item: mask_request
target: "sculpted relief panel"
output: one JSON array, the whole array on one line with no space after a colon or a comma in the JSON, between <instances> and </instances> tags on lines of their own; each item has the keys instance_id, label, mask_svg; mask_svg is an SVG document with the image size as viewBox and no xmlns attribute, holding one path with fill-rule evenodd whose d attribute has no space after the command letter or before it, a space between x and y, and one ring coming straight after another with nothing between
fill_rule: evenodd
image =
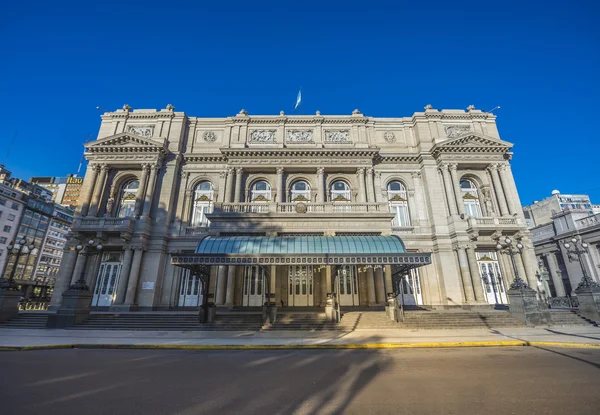
<instances>
[{"instance_id":1,"label":"sculpted relief panel","mask_svg":"<svg viewBox=\"0 0 600 415\"><path fill-rule=\"evenodd\" d=\"M152 125L128 125L126 131L126 132L131 133L135 135L140 136L144 138L150 138L153 136L154 130L154 126Z\"/></svg>"},{"instance_id":2,"label":"sculpted relief panel","mask_svg":"<svg viewBox=\"0 0 600 415\"><path fill-rule=\"evenodd\" d=\"M250 132L249 143L276 143L276 130L254 130Z\"/></svg>"},{"instance_id":3,"label":"sculpted relief panel","mask_svg":"<svg viewBox=\"0 0 600 415\"><path fill-rule=\"evenodd\" d=\"M465 134L471 132L471 126L469 125L448 125L450 126L445 126L445 131L448 139L449 138L454 138Z\"/></svg>"},{"instance_id":4,"label":"sculpted relief panel","mask_svg":"<svg viewBox=\"0 0 600 415\"><path fill-rule=\"evenodd\" d=\"M349 130L325 130L325 137L324 141L327 143L349 143L351 142Z\"/></svg>"},{"instance_id":5,"label":"sculpted relief panel","mask_svg":"<svg viewBox=\"0 0 600 415\"><path fill-rule=\"evenodd\" d=\"M294 143L313 143L313 130L288 130L287 133L287 142Z\"/></svg>"}]
</instances>

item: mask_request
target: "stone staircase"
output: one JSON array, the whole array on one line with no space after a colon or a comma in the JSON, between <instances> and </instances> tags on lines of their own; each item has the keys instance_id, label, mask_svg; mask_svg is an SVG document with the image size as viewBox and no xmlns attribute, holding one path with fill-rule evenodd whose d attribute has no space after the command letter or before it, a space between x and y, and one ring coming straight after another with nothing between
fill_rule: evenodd
<instances>
[{"instance_id":1,"label":"stone staircase","mask_svg":"<svg viewBox=\"0 0 600 415\"><path fill-rule=\"evenodd\" d=\"M285 312L283 313L278 313L277 321L269 327L265 327L266 330L271 331L337 331L344 330L343 327L332 321L326 320L325 312L317 313Z\"/></svg>"},{"instance_id":2,"label":"stone staircase","mask_svg":"<svg viewBox=\"0 0 600 415\"><path fill-rule=\"evenodd\" d=\"M42 329L46 328L47 324L48 317L47 313L43 312L20 312L17 317L0 324L0 327L7 328L32 329Z\"/></svg>"},{"instance_id":3,"label":"stone staircase","mask_svg":"<svg viewBox=\"0 0 600 415\"><path fill-rule=\"evenodd\" d=\"M514 317L507 311L457 311L449 310L447 311L406 311L404 322L398 324L398 328L415 329L453 329L500 328L525 327L524 323Z\"/></svg>"},{"instance_id":4,"label":"stone staircase","mask_svg":"<svg viewBox=\"0 0 600 415\"><path fill-rule=\"evenodd\" d=\"M385 311L353 311L344 313L338 327L345 331L362 330L379 330L396 329L401 328L398 324L388 319L386 315Z\"/></svg>"},{"instance_id":5,"label":"stone staircase","mask_svg":"<svg viewBox=\"0 0 600 415\"><path fill-rule=\"evenodd\" d=\"M578 314L576 310L564 309L550 309L550 315L551 321L550 326L591 326L589 325L597 326L597 323L579 314Z\"/></svg>"}]
</instances>

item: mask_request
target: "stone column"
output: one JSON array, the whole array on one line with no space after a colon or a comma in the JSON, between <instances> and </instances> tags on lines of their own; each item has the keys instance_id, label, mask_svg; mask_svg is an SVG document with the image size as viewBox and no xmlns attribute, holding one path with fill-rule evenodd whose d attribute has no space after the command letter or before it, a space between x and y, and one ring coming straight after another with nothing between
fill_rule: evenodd
<instances>
[{"instance_id":1,"label":"stone column","mask_svg":"<svg viewBox=\"0 0 600 415\"><path fill-rule=\"evenodd\" d=\"M462 193L458 176L457 171L457 164L449 164L448 167L451 176L452 184L454 189L455 199L458 209L458 214L464 214L465 212L464 205L462 197Z\"/></svg>"},{"instance_id":2,"label":"stone column","mask_svg":"<svg viewBox=\"0 0 600 415\"><path fill-rule=\"evenodd\" d=\"M444 164L438 167L442 174L443 182L443 186L445 190L446 198L449 209L450 215L457 215L457 209L454 195L452 191L452 185L450 176L448 170L448 166Z\"/></svg>"},{"instance_id":3,"label":"stone column","mask_svg":"<svg viewBox=\"0 0 600 415\"><path fill-rule=\"evenodd\" d=\"M225 305L230 306L234 306L235 279L236 271L236 266L230 266L226 267L221 265L219 268L219 274L221 274L221 268L227 268L227 286L225 298Z\"/></svg>"},{"instance_id":4,"label":"stone column","mask_svg":"<svg viewBox=\"0 0 600 415\"><path fill-rule=\"evenodd\" d=\"M424 226L427 221L426 217L427 212L423 197L424 191L422 183L422 176L420 172L411 173L415 190L415 199L416 209L414 208L412 209L417 211L417 214L419 219L419 223L413 223L413 226L419 225ZM410 209L410 200L409 202L409 211Z\"/></svg>"},{"instance_id":5,"label":"stone column","mask_svg":"<svg viewBox=\"0 0 600 415\"><path fill-rule=\"evenodd\" d=\"M127 286L125 301L125 305L129 305L130 306L135 304L139 277L141 269L141 265L143 254L143 245L138 245L131 248L134 250L131 269Z\"/></svg>"},{"instance_id":6,"label":"stone column","mask_svg":"<svg viewBox=\"0 0 600 415\"><path fill-rule=\"evenodd\" d=\"M228 277L229 269L233 273L235 268L232 266L227 267L223 266L218 266L217 281L215 300L215 305L224 305L226 296L226 285Z\"/></svg>"},{"instance_id":7,"label":"stone column","mask_svg":"<svg viewBox=\"0 0 600 415\"><path fill-rule=\"evenodd\" d=\"M238 166L235 170L236 173L235 182L234 203L240 203L241 199L242 186L242 182L243 168Z\"/></svg>"},{"instance_id":8,"label":"stone column","mask_svg":"<svg viewBox=\"0 0 600 415\"><path fill-rule=\"evenodd\" d=\"M358 168L357 170L357 174L359 185L359 194L358 201L361 203L365 203L367 200L366 190L365 177L365 169L363 168Z\"/></svg>"},{"instance_id":9,"label":"stone column","mask_svg":"<svg viewBox=\"0 0 600 415\"><path fill-rule=\"evenodd\" d=\"M277 177L277 191L276 202L279 203L283 203L284 199L285 187L284 189L283 176L284 170L281 166L276 169Z\"/></svg>"},{"instance_id":10,"label":"stone column","mask_svg":"<svg viewBox=\"0 0 600 415\"><path fill-rule=\"evenodd\" d=\"M385 282L386 296L388 292L389 293L392 293L394 289L392 279L392 269L391 265L385 265Z\"/></svg>"},{"instance_id":11,"label":"stone column","mask_svg":"<svg viewBox=\"0 0 600 415\"><path fill-rule=\"evenodd\" d=\"M374 179L374 169L369 167L366 171L367 176L368 194L368 201L371 203L376 203L376 195Z\"/></svg>"},{"instance_id":12,"label":"stone column","mask_svg":"<svg viewBox=\"0 0 600 415\"><path fill-rule=\"evenodd\" d=\"M85 272L85 268L87 260L88 253L86 252L85 247L78 253L73 273L71 277L71 284L73 284L83 276L81 274Z\"/></svg>"},{"instance_id":13,"label":"stone column","mask_svg":"<svg viewBox=\"0 0 600 415\"><path fill-rule=\"evenodd\" d=\"M54 310L60 307L62 300L62 294L69 289L71 278L74 272L75 265L78 255L77 251L72 247L70 248L66 247L63 251L63 256L61 261L61 265L54 289L50 304L50 309Z\"/></svg>"},{"instance_id":14,"label":"stone column","mask_svg":"<svg viewBox=\"0 0 600 415\"><path fill-rule=\"evenodd\" d=\"M508 215L508 209L506 201L506 197L504 192L498 171L498 165L492 165L487 169L489 169L492 179L494 189L498 200L498 204L500 209L501 216L505 216Z\"/></svg>"},{"instance_id":15,"label":"stone column","mask_svg":"<svg viewBox=\"0 0 600 415\"><path fill-rule=\"evenodd\" d=\"M151 169L149 177L148 186L145 194L145 198L142 216L149 216L151 210L156 184L156 180L160 170L160 164L152 164L150 167Z\"/></svg>"},{"instance_id":16,"label":"stone column","mask_svg":"<svg viewBox=\"0 0 600 415\"><path fill-rule=\"evenodd\" d=\"M377 304L382 305L386 305L386 296L384 283L383 268L379 267L380 268L375 269L375 282L376 298Z\"/></svg>"},{"instance_id":17,"label":"stone column","mask_svg":"<svg viewBox=\"0 0 600 415\"><path fill-rule=\"evenodd\" d=\"M231 203L233 199L234 185L233 180L234 182L234 176L235 172L234 168L228 167L226 171L226 181L224 198L224 202L227 203Z\"/></svg>"},{"instance_id":18,"label":"stone column","mask_svg":"<svg viewBox=\"0 0 600 415\"><path fill-rule=\"evenodd\" d=\"M459 264L464 291L465 299L465 303L470 304L475 302L474 288L473 287L474 281L472 281L469 268L469 264L466 251L466 246L458 245L454 247L457 252Z\"/></svg>"},{"instance_id":19,"label":"stone column","mask_svg":"<svg viewBox=\"0 0 600 415\"><path fill-rule=\"evenodd\" d=\"M82 196L81 213L80 211L81 216L87 216L90 206L91 200L94 190L96 183L98 172L100 167L96 164L90 164L88 168L92 171L91 172L88 180L89 184L86 190L86 193Z\"/></svg>"},{"instance_id":20,"label":"stone column","mask_svg":"<svg viewBox=\"0 0 600 415\"><path fill-rule=\"evenodd\" d=\"M268 298L268 301L271 306L277 306L276 299L277 283L276 285L277 277L277 272L278 266L274 265L271 265L269 282L270 284L269 290L270 298ZM315 275L313 273L313 293L316 293Z\"/></svg>"},{"instance_id":21,"label":"stone column","mask_svg":"<svg viewBox=\"0 0 600 415\"><path fill-rule=\"evenodd\" d=\"M475 301L479 303L486 303L487 301L484 293L476 257L475 252L475 246L470 246L466 248L467 259L471 274L471 280L474 291Z\"/></svg>"},{"instance_id":22,"label":"stone column","mask_svg":"<svg viewBox=\"0 0 600 415\"><path fill-rule=\"evenodd\" d=\"M542 255L546 257L546 261L548 264L548 269L550 274L558 297L562 297L566 295L565 289L562 280L562 276L559 269L555 254L551 253L546 253Z\"/></svg>"},{"instance_id":23,"label":"stone column","mask_svg":"<svg viewBox=\"0 0 600 415\"><path fill-rule=\"evenodd\" d=\"M518 213L521 209L515 198L512 193L509 185L510 181L508 174L508 166L504 164L498 165L499 175L502 184L506 190L505 192L505 196L507 203L507 207L510 214Z\"/></svg>"},{"instance_id":24,"label":"stone column","mask_svg":"<svg viewBox=\"0 0 600 415\"><path fill-rule=\"evenodd\" d=\"M524 264L523 259L521 255L517 253L514 257L515 263L519 277L529 285L530 285L527 274L526 273ZM537 292L537 283L532 286L529 287L531 288Z\"/></svg>"},{"instance_id":25,"label":"stone column","mask_svg":"<svg viewBox=\"0 0 600 415\"><path fill-rule=\"evenodd\" d=\"M372 305L376 305L376 293L374 275L373 267L371 266L367 266L366 272L367 278L367 287L368 305L370 306Z\"/></svg>"},{"instance_id":26,"label":"stone column","mask_svg":"<svg viewBox=\"0 0 600 415\"><path fill-rule=\"evenodd\" d=\"M327 266L323 266L320 271L321 281L321 296L320 294L321 299L320 303L321 307L326 305L327 295L329 289L327 283ZM286 282L286 291L287 293L289 289L287 286L287 280Z\"/></svg>"},{"instance_id":27,"label":"stone column","mask_svg":"<svg viewBox=\"0 0 600 415\"><path fill-rule=\"evenodd\" d=\"M127 288L130 274L133 256L133 252L128 246L124 246L124 258L118 283L115 300L112 305L122 305L124 304Z\"/></svg>"},{"instance_id":28,"label":"stone column","mask_svg":"<svg viewBox=\"0 0 600 415\"><path fill-rule=\"evenodd\" d=\"M104 189L108 171L109 169L108 165L102 164L100 167L100 174L98 178L97 178L89 211L89 216L96 216L99 210L99 205L102 193Z\"/></svg>"},{"instance_id":29,"label":"stone column","mask_svg":"<svg viewBox=\"0 0 600 415\"><path fill-rule=\"evenodd\" d=\"M317 197L317 203L324 203L326 199L325 195L326 195L325 181L324 172L324 168L320 167L318 168L317 169L317 186L318 190Z\"/></svg>"},{"instance_id":30,"label":"stone column","mask_svg":"<svg viewBox=\"0 0 600 415\"><path fill-rule=\"evenodd\" d=\"M535 254L533 252L533 247L531 247L525 242L521 242L524 244L524 248L519 256L520 256L522 260L525 273L522 277L528 284L531 288L537 292L538 290L537 278L535 274L537 267L536 260L532 261L532 257L535 258Z\"/></svg>"},{"instance_id":31,"label":"stone column","mask_svg":"<svg viewBox=\"0 0 600 415\"><path fill-rule=\"evenodd\" d=\"M329 265L327 265L325 269L325 282L327 293L332 293L332 273L331 266Z\"/></svg>"},{"instance_id":32,"label":"stone column","mask_svg":"<svg viewBox=\"0 0 600 415\"><path fill-rule=\"evenodd\" d=\"M151 167L147 164L142 164L141 169L142 167L142 174L140 179L139 186L136 196L135 206L134 211L134 216L139 216L143 207L144 196L147 184L148 174Z\"/></svg>"}]
</instances>

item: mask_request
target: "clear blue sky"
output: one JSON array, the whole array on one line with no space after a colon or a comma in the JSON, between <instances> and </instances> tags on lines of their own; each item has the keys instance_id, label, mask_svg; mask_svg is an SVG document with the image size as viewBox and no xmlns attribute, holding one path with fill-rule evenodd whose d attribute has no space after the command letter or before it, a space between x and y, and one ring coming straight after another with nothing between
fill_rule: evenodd
<instances>
[{"instance_id":1,"label":"clear blue sky","mask_svg":"<svg viewBox=\"0 0 600 415\"><path fill-rule=\"evenodd\" d=\"M435 108L465 108L471 104L486 111L500 104L497 121L502 139L515 143L513 168L523 204L550 195L551 190L588 193L600 204L600 186L598 175L600 75L600 8L597 1L523 1L426 1L354 2L308 1L279 2L171 1L68 2L58 1L4 2L0 17L0 163L4 160L9 142L18 133L6 166L18 177L27 178L34 175L63 175L76 171L88 132L94 137L100 124L98 105L113 111L126 103L135 108L163 108L169 103L193 116L230 116L245 108L252 114L278 114L279 110L291 111L300 85L303 89L304 113L349 114L356 108L371 116L409 116L430 103Z\"/></svg>"}]
</instances>

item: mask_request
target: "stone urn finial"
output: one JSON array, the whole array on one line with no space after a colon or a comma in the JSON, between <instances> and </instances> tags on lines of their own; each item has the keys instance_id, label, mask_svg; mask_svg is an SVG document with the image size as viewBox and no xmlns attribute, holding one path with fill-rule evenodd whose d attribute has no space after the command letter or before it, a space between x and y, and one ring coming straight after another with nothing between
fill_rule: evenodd
<instances>
[{"instance_id":1,"label":"stone urn finial","mask_svg":"<svg viewBox=\"0 0 600 415\"><path fill-rule=\"evenodd\" d=\"M467 107L467 111L473 111L475 110L475 106L474 105L470 105Z\"/></svg>"},{"instance_id":2,"label":"stone urn finial","mask_svg":"<svg viewBox=\"0 0 600 415\"><path fill-rule=\"evenodd\" d=\"M124 104L123 106L123 110L127 112L130 112L131 110L131 106L127 105L129 104Z\"/></svg>"},{"instance_id":3,"label":"stone urn finial","mask_svg":"<svg viewBox=\"0 0 600 415\"><path fill-rule=\"evenodd\" d=\"M424 110L432 110L433 108L431 104L427 104L424 108Z\"/></svg>"},{"instance_id":4,"label":"stone urn finial","mask_svg":"<svg viewBox=\"0 0 600 415\"><path fill-rule=\"evenodd\" d=\"M357 109L355 109L352 113L352 115L359 115L361 114L359 110Z\"/></svg>"},{"instance_id":5,"label":"stone urn finial","mask_svg":"<svg viewBox=\"0 0 600 415\"><path fill-rule=\"evenodd\" d=\"M318 109L316 112L316 116L321 116L321 113Z\"/></svg>"},{"instance_id":6,"label":"stone urn finial","mask_svg":"<svg viewBox=\"0 0 600 415\"><path fill-rule=\"evenodd\" d=\"M166 107L167 110L170 111L174 111L175 107L172 104L168 104Z\"/></svg>"}]
</instances>

